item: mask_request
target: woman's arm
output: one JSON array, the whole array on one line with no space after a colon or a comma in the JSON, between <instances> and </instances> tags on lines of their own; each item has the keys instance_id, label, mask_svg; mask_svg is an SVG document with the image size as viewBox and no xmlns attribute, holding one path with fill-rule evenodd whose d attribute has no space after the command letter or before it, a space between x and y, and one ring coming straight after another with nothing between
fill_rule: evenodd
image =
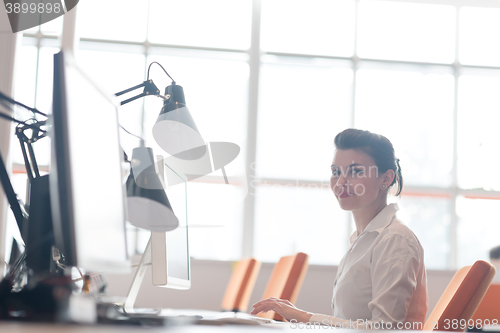
<instances>
[{"instance_id":1,"label":"woman's arm","mask_svg":"<svg viewBox=\"0 0 500 333\"><path fill-rule=\"evenodd\" d=\"M362 321L364 320L357 321L347 320L321 314L316 314L304 311L297 308L287 300L273 298L270 298L259 301L253 305L254 309L250 314L256 314L260 312L274 311L278 313L288 321L294 323L307 323L340 328L367 329L375 328L379 329L384 327L384 323L382 322Z\"/></svg>"},{"instance_id":2,"label":"woman's arm","mask_svg":"<svg viewBox=\"0 0 500 333\"><path fill-rule=\"evenodd\" d=\"M400 234L386 234L373 249L371 274L372 282L372 300L368 303L368 307L372 314L372 320L381 320L388 322L423 321L427 310L426 290L420 290L425 287L425 281L419 281L425 278L425 270L423 262L423 253L417 241Z\"/></svg>"}]
</instances>

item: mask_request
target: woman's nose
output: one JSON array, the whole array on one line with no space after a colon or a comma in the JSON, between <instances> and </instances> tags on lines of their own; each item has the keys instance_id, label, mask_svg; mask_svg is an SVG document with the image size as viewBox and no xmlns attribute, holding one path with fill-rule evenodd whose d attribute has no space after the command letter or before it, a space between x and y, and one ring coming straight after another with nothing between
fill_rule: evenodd
<instances>
[{"instance_id":1,"label":"woman's nose","mask_svg":"<svg viewBox=\"0 0 500 333\"><path fill-rule=\"evenodd\" d=\"M347 181L344 175L340 174L337 180L336 185L340 187L346 185L347 183Z\"/></svg>"}]
</instances>

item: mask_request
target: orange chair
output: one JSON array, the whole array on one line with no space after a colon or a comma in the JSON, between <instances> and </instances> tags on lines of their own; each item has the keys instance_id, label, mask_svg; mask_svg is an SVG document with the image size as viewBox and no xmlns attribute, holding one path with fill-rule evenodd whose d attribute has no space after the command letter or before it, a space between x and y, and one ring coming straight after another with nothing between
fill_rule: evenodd
<instances>
[{"instance_id":1,"label":"orange chair","mask_svg":"<svg viewBox=\"0 0 500 333\"><path fill-rule=\"evenodd\" d=\"M471 266L467 266L459 269L452 279L427 320L423 328L425 330L454 331L464 332L466 327L462 323L467 323L472 317L484 296L496 272L494 266L482 260L476 262ZM452 325L454 320L458 325Z\"/></svg>"},{"instance_id":2,"label":"orange chair","mask_svg":"<svg viewBox=\"0 0 500 333\"><path fill-rule=\"evenodd\" d=\"M484 297L478 307L472 318L476 323L481 323L486 324L491 323L495 318L500 325L500 284L491 284L488 289Z\"/></svg>"},{"instance_id":3,"label":"orange chair","mask_svg":"<svg viewBox=\"0 0 500 333\"><path fill-rule=\"evenodd\" d=\"M308 268L308 255L304 253L298 253L295 255L282 257L274 268L263 295L262 299L272 297L289 300L290 302L295 303L300 290ZM284 318L280 315L272 311L265 313L261 312L257 314L258 317L284 321Z\"/></svg>"},{"instance_id":4,"label":"orange chair","mask_svg":"<svg viewBox=\"0 0 500 333\"><path fill-rule=\"evenodd\" d=\"M256 280L261 266L261 262L251 258L240 260L235 266L223 298L221 306L222 311L231 311L238 312L247 310L250 297L255 285Z\"/></svg>"}]
</instances>

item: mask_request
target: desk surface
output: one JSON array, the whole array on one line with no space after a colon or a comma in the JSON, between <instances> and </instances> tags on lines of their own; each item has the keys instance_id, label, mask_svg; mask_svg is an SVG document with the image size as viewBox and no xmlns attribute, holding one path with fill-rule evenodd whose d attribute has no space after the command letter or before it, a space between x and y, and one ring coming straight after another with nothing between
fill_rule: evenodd
<instances>
[{"instance_id":1,"label":"desk surface","mask_svg":"<svg viewBox=\"0 0 500 333\"><path fill-rule=\"evenodd\" d=\"M172 327L173 326L159 327L149 327L118 325L78 325L60 324L38 323L8 322L0 322L0 332L5 333L96 333L121 333L136 332L139 330L146 330L152 333L160 332L187 333L246 332L282 332L297 331L291 329L289 325L254 326L242 325L226 325L222 326L202 325L191 325Z\"/></svg>"},{"instance_id":2,"label":"desk surface","mask_svg":"<svg viewBox=\"0 0 500 333\"><path fill-rule=\"evenodd\" d=\"M355 333L366 332L362 330L320 327L297 327L293 328L291 325L283 324L273 325L275 324L254 326L244 325L225 325L221 326L203 325L196 325L156 327L126 326L128 325L78 325L60 324L38 323L8 322L0 322L0 332L3 333L96 333L127 333L147 330L152 333L162 332L177 333L214 333L237 332L260 332L258 333L273 332L278 333L317 330L323 331L326 329L334 329L339 333ZM422 331L405 331L405 333L422 333Z\"/></svg>"}]
</instances>

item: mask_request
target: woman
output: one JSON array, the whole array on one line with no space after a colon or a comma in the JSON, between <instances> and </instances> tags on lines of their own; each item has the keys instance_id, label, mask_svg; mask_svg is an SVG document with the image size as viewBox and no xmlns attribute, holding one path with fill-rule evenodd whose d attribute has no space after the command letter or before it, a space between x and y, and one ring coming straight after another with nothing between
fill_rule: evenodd
<instances>
[{"instance_id":1,"label":"woman","mask_svg":"<svg viewBox=\"0 0 500 333\"><path fill-rule=\"evenodd\" d=\"M415 235L394 215L398 208L397 204L387 204L387 198L390 187L397 186L396 196L401 193L403 182L399 160L395 158L393 146L389 140L383 136L366 131L354 129L348 129L336 135L335 142L336 149L332 165L331 188L340 205L341 209L351 211L357 229L350 238L351 246L339 265L333 291L333 316L310 313L297 308L288 301L274 298L269 298L256 303L252 314L273 310L289 321L318 323L340 327L367 328L377 327L422 329L428 305L423 249Z\"/></svg>"}]
</instances>

